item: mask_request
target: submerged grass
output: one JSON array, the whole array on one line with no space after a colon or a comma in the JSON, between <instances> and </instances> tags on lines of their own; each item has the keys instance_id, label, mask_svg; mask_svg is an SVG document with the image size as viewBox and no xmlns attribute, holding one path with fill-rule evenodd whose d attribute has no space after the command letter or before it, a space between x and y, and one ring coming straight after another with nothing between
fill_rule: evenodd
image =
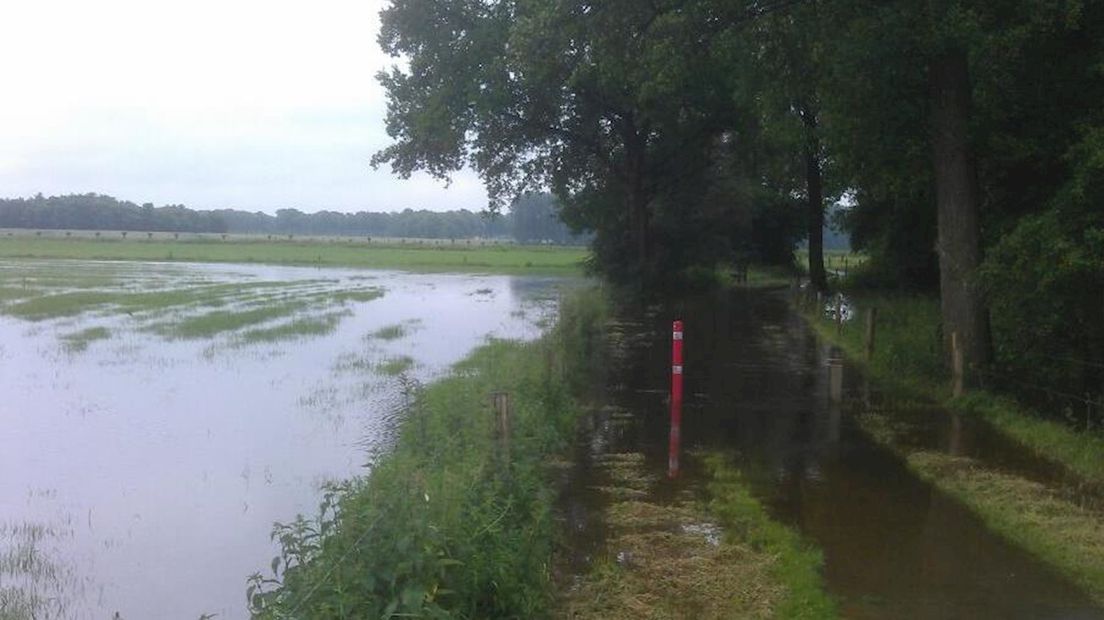
<instances>
[{"instance_id":1,"label":"submerged grass","mask_svg":"<svg viewBox=\"0 0 1104 620\"><path fill-rule=\"evenodd\" d=\"M289 301L281 303L275 303L252 309L239 311L231 310L217 310L179 320L163 323L152 328L156 332L171 338L184 339L199 339L208 338L224 332L236 330L289 316L308 307L308 303L304 301Z\"/></svg>"},{"instance_id":2,"label":"submerged grass","mask_svg":"<svg viewBox=\"0 0 1104 620\"><path fill-rule=\"evenodd\" d=\"M87 349L92 342L109 338L111 334L110 330L105 327L98 326L85 329L68 334L63 335L59 338L66 350L70 352L81 352Z\"/></svg>"},{"instance_id":3,"label":"submerged grass","mask_svg":"<svg viewBox=\"0 0 1104 620\"><path fill-rule=\"evenodd\" d=\"M407 334L407 327L403 324L395 324L385 326L367 335L367 339L379 339L388 341L400 339Z\"/></svg>"},{"instance_id":4,"label":"submerged grass","mask_svg":"<svg viewBox=\"0 0 1104 620\"><path fill-rule=\"evenodd\" d=\"M337 485L326 498L318 516L278 527L274 533L283 550L271 565L272 577L254 576L248 592L252 613L258 618L435 617L531 617L543 615L550 597L549 565L556 531L552 510L554 495L547 480L546 460L568 448L579 409L568 386L578 384L600 360L579 353L597 348L605 309L597 291L573 299L563 308L556 332L535 343L493 342L476 351L447 378L424 389L409 388L411 403L392 448L374 461L370 475ZM512 415L509 448L495 442L489 393L506 390L511 396ZM560 358L570 373L564 382L553 374L549 359Z\"/></svg>"},{"instance_id":5,"label":"submerged grass","mask_svg":"<svg viewBox=\"0 0 1104 620\"><path fill-rule=\"evenodd\" d=\"M375 372L388 376L398 376L410 370L414 365L414 360L408 356L400 356L384 360L376 364L374 368Z\"/></svg>"},{"instance_id":6,"label":"submerged grass","mask_svg":"<svg viewBox=\"0 0 1104 620\"><path fill-rule=\"evenodd\" d=\"M328 313L317 316L300 317L285 323L271 327L251 329L242 333L240 339L242 343L249 344L285 341L317 336L328 335L334 331L342 319L350 315L349 311Z\"/></svg>"}]
</instances>

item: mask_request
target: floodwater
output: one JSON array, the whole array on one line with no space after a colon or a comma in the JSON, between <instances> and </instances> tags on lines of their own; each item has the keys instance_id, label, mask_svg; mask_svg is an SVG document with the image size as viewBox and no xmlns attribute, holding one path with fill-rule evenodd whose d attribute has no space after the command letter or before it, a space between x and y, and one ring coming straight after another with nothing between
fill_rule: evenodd
<instances>
[{"instance_id":1,"label":"floodwater","mask_svg":"<svg viewBox=\"0 0 1104 620\"><path fill-rule=\"evenodd\" d=\"M164 327L206 311L198 308L111 311L102 308L64 317L34 321L0 315L0 617L71 618L245 618L246 578L255 571L265 573L278 548L269 538L273 523L316 513L323 483L362 473L371 451L384 446L404 405L406 385L435 378L489 337L535 338L555 311L557 291L566 281L549 278L401 273L377 271L236 265L8 261L0 264L0 276L31 272L31 285L49 280L62 287L99 283L100 289L171 290L177 287L279 282L288 298L370 288L384 294L316 309L334 320L330 332L285 339L244 341L239 329L183 339ZM66 344L65 336L89 327L106 327L111 336L76 347ZM212 301L218 308L257 305L242 288L241 297Z\"/></svg>"},{"instance_id":2,"label":"floodwater","mask_svg":"<svg viewBox=\"0 0 1104 620\"><path fill-rule=\"evenodd\" d=\"M685 469L677 482L664 484L654 492L661 496L700 487L702 476L692 456L695 450L721 451L734 457L774 517L794 527L824 551L826 586L840 601L844 617L862 619L1034 619L1101 619L1104 613L1074 586L1051 569L987 530L971 512L911 474L901 459L860 432L853 417L867 398L878 399L852 368L844 366L842 405L830 398L830 365L839 365L834 351L820 344L800 318L789 309L784 292L737 291L668 307L623 311L616 358L609 373L610 407L636 413L630 424L598 416L592 440L596 450L644 452L657 478L667 471L668 425L666 394L669 384L671 319L685 320L683 444ZM1045 478L1049 473L978 427L931 414L922 440L931 447L984 458ZM586 532L580 532L575 553L592 555ZM568 517L585 530L586 518Z\"/></svg>"}]
</instances>

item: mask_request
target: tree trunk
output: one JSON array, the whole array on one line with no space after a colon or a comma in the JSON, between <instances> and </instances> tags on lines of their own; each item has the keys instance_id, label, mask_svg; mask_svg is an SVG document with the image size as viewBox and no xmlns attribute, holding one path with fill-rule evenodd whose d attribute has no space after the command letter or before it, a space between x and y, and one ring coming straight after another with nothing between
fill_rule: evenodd
<instances>
[{"instance_id":1,"label":"tree trunk","mask_svg":"<svg viewBox=\"0 0 1104 620\"><path fill-rule=\"evenodd\" d=\"M816 134L817 124L815 113L806 109L801 114L806 131L805 152L807 195L808 243L808 268L811 284L816 290L827 291L827 281L824 263L823 243L824 211L823 182L819 140Z\"/></svg>"},{"instance_id":2,"label":"tree trunk","mask_svg":"<svg viewBox=\"0 0 1104 620\"><path fill-rule=\"evenodd\" d=\"M970 87L967 57L964 50L952 49L937 55L929 64L929 81L931 101L931 135L936 191L938 225L937 250L940 268L940 285L944 351L949 352L952 333L957 333L958 343L963 353L967 385L978 383L976 370L988 363L990 352L987 315L975 278L980 259L979 191L975 163L969 139Z\"/></svg>"}]
</instances>

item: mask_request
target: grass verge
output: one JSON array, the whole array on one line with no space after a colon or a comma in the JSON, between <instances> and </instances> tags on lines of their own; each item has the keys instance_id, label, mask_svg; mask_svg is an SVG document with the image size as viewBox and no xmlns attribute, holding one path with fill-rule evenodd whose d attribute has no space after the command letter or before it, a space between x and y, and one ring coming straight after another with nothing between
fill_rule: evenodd
<instances>
[{"instance_id":1,"label":"grass verge","mask_svg":"<svg viewBox=\"0 0 1104 620\"><path fill-rule=\"evenodd\" d=\"M988 469L972 459L919 450L907 456L908 466L923 478L959 500L980 516L989 529L1016 543L1049 564L1056 567L1091 596L1098 604L1104 604L1104 520L1100 514L1078 506L1060 497L1051 489L1039 483Z\"/></svg>"},{"instance_id":2,"label":"grass verge","mask_svg":"<svg viewBox=\"0 0 1104 620\"><path fill-rule=\"evenodd\" d=\"M248 591L252 613L259 618L440 617L530 617L543 615L550 597L550 561L556 530L552 515L554 492L547 478L546 460L568 447L579 409L570 386L578 386L600 360L597 354L604 314L602 296L595 290L567 301L554 332L534 343L492 342L455 367L452 375L424 389L411 389L412 402L391 449L375 460L370 475L333 486L315 516L275 528L283 552L271 563L271 577L254 576ZM502 390L511 394L512 418L508 447L495 440L489 393ZM556 357L568 372L563 381L554 369Z\"/></svg>"},{"instance_id":3,"label":"grass verge","mask_svg":"<svg viewBox=\"0 0 1104 620\"><path fill-rule=\"evenodd\" d=\"M820 337L841 347L848 357L862 366L873 379L903 396L931 400L951 410L984 418L998 430L1038 456L1056 462L1087 481L1104 485L1104 437L1097 434L1076 431L1058 422L1043 419L1010 399L979 390L957 399L951 397L949 377L943 367L938 327L939 317L938 301L930 297L875 295L858 295L849 297L852 319L839 331L829 314L814 308L803 313ZM877 326L874 355L869 362L865 360L864 330L866 309L877 307Z\"/></svg>"},{"instance_id":4,"label":"grass verge","mask_svg":"<svg viewBox=\"0 0 1104 620\"><path fill-rule=\"evenodd\" d=\"M657 482L645 472L641 453L604 454L595 464L603 477L601 485L593 487L609 500L602 514L608 533L604 554L595 561L588 574L562 597L559 617L608 620L697 618L708 619L747 618L822 619L837 618L836 604L823 590L820 572L822 556L788 528L770 519L761 504L751 496L741 475L718 455L705 455L710 501L705 505L689 491L672 500L658 501L650 490Z\"/></svg>"}]
</instances>

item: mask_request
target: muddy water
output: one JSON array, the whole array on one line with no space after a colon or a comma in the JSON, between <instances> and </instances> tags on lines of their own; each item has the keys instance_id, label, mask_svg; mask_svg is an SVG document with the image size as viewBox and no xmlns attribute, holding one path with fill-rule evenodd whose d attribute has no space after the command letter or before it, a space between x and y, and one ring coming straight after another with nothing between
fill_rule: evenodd
<instances>
[{"instance_id":1,"label":"muddy water","mask_svg":"<svg viewBox=\"0 0 1104 620\"><path fill-rule=\"evenodd\" d=\"M867 619L1104 619L1104 613L1065 579L991 533L962 506L914 477L899 459L861 433L853 422L851 403L864 396L862 382L845 367L844 406L829 399L829 363L835 353L819 344L800 319L790 311L782 293L738 292L699 300L676 307L624 312L619 357L610 380L614 405L637 413L635 423L599 426L601 441L621 450L643 450L656 474L666 469L668 418L665 396L668 383L670 322L675 316L685 319L685 377L687 398L683 422L684 448L718 450L734 455L749 474L755 491L776 518L795 527L824 550L827 587L840 599L844 617ZM962 453L985 454L1043 478L1049 474L977 429L951 433L932 427L923 441ZM669 486L666 493L697 484L699 476L690 457L681 480Z\"/></svg>"},{"instance_id":2,"label":"muddy water","mask_svg":"<svg viewBox=\"0 0 1104 620\"><path fill-rule=\"evenodd\" d=\"M162 289L197 280L212 284L256 281L307 282L341 291L367 282L386 291L380 299L342 305L342 319L332 334L275 342L241 343L230 333L193 340L168 339L144 329L139 316L92 311L68 318L31 322L0 315L0 617L73 618L197 618L206 613L225 619L244 618L246 577L266 568L277 550L268 537L273 523L316 512L322 483L362 472L370 450L384 445L404 402L402 381L371 370L378 364L402 355L413 359L408 376L427 382L489 337L534 338L554 310L558 279L245 266L124 264L108 268L114 285L131 287L155 278ZM65 346L60 336L94 325L109 326L112 336L77 352ZM90 277L100 271L95 264L73 262L61 271ZM403 325L400 338L372 337L381 327ZM2 267L19 270L17 262Z\"/></svg>"}]
</instances>

